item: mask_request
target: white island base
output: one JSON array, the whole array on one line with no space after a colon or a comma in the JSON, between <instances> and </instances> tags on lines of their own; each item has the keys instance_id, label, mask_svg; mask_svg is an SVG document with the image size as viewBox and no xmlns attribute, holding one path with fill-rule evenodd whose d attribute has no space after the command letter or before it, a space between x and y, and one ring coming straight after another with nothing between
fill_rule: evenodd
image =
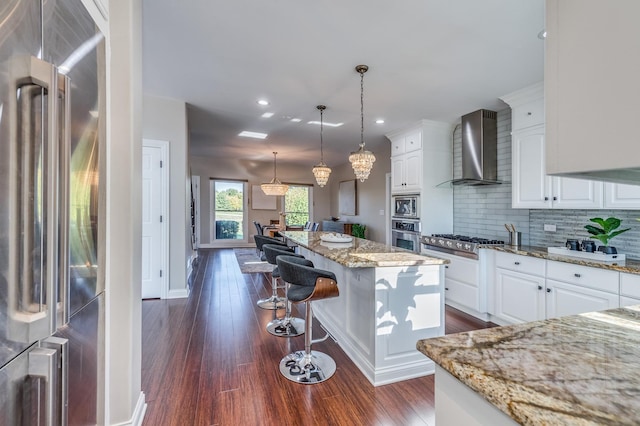
<instances>
[{"instance_id":1,"label":"white island base","mask_svg":"<svg viewBox=\"0 0 640 426\"><path fill-rule=\"evenodd\" d=\"M374 386L382 385L435 373L435 364L416 349L417 340L444 335L444 299L443 294L444 270L441 264L430 264L406 266L347 267L301 246L298 252L314 263L314 267L331 271L336 274L340 297L313 302L313 313L339 345Z\"/></svg>"}]
</instances>

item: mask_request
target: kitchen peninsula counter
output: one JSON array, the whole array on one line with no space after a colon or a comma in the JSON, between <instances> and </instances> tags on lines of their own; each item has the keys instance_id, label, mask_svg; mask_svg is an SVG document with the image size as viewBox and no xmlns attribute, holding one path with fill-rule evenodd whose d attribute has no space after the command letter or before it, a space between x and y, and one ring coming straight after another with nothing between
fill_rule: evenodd
<instances>
[{"instance_id":1,"label":"kitchen peninsula counter","mask_svg":"<svg viewBox=\"0 0 640 426\"><path fill-rule=\"evenodd\" d=\"M319 239L325 232L309 232L287 231L281 233L289 242L298 246L298 252L313 262L315 267L331 271L336 274L340 295L336 298L312 302L314 314L370 382L376 386L430 374L435 371L435 364L416 350L415 342L422 339L444 335L444 264L449 261L421 255L402 249L354 237L350 243L328 243Z\"/></svg>"},{"instance_id":2,"label":"kitchen peninsula counter","mask_svg":"<svg viewBox=\"0 0 640 426\"><path fill-rule=\"evenodd\" d=\"M438 338L422 340L417 343L418 350L438 364L436 371L436 420L439 426L459 424L472 425L490 424L495 425L519 424L530 425L549 424L578 425L637 425L640 419L640 306L628 307L503 327L461 333Z\"/></svg>"}]
</instances>

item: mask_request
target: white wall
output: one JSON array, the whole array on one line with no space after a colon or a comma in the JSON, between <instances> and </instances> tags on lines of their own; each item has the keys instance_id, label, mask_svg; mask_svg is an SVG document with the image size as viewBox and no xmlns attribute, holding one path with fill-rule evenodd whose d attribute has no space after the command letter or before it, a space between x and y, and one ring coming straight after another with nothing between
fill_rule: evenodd
<instances>
[{"instance_id":1,"label":"white wall","mask_svg":"<svg viewBox=\"0 0 640 426\"><path fill-rule=\"evenodd\" d=\"M273 160L261 162L239 159L200 157L192 156L191 161L192 174L200 176L200 195L201 199L200 220L200 242L206 246L210 243L210 205L209 182L211 178L246 180L249 185L249 196L251 186L270 181L273 177ZM313 165L305 166L293 165L277 162L277 177L283 182L294 184L314 184L313 191L314 204L313 209L313 221L318 222L330 216L330 203L331 199L329 185L321 188L315 184L315 179L312 173ZM278 213L282 210L281 197L278 198L275 210L251 210L251 201L247 198L249 227L249 243L253 243L253 235L257 232L251 221L257 221L263 224L268 223L270 219L278 219ZM332 173L329 182L334 178Z\"/></svg>"},{"instance_id":2,"label":"white wall","mask_svg":"<svg viewBox=\"0 0 640 426\"><path fill-rule=\"evenodd\" d=\"M340 181L356 179L351 164L347 162L334 168L329 182L331 189L331 215L338 217L343 221L367 225L366 239L382 243L386 243L386 227L387 221L384 214L380 216L380 211L385 211L389 209L389 201L386 196L386 174L390 172L391 165L390 158L392 145L385 139L386 143L374 152L376 159L369 178L364 182L357 181L357 216L346 216L339 213L338 196Z\"/></svg>"},{"instance_id":3,"label":"white wall","mask_svg":"<svg viewBox=\"0 0 640 426\"><path fill-rule=\"evenodd\" d=\"M186 104L182 101L145 95L143 103L143 138L169 141L169 290L169 298L176 297L184 297L188 296L187 283L187 268L194 253L191 247L190 230L190 178L188 164L188 137Z\"/></svg>"},{"instance_id":4,"label":"white wall","mask_svg":"<svg viewBox=\"0 0 640 426\"><path fill-rule=\"evenodd\" d=\"M98 424L125 424L131 421L136 409L144 400L141 390L141 252L141 141L142 137L141 122L142 99L141 70L141 0L110 0L109 35L107 42L107 88L108 92L107 161L106 181L107 191L106 274L105 290L106 294L105 391L105 418Z\"/></svg>"}]
</instances>

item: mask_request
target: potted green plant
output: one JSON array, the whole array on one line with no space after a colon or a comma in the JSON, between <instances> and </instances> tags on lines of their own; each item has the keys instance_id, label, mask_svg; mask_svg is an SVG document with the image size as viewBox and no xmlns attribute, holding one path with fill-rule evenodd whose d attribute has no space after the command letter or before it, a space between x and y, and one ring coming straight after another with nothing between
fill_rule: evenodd
<instances>
[{"instance_id":1,"label":"potted green plant","mask_svg":"<svg viewBox=\"0 0 640 426\"><path fill-rule=\"evenodd\" d=\"M591 234L590 238L599 240L603 245L598 248L598 251L602 251L606 254L616 254L617 252L616 248L608 245L611 239L631 229L630 228L619 230L615 230L620 227L621 221L619 218L611 217L605 220L601 218L592 218L590 221L599 225L600 226L586 225L585 229Z\"/></svg>"},{"instance_id":2,"label":"potted green plant","mask_svg":"<svg viewBox=\"0 0 640 426\"><path fill-rule=\"evenodd\" d=\"M353 224L352 227L352 236L364 239L365 237L366 225L358 224Z\"/></svg>"}]
</instances>

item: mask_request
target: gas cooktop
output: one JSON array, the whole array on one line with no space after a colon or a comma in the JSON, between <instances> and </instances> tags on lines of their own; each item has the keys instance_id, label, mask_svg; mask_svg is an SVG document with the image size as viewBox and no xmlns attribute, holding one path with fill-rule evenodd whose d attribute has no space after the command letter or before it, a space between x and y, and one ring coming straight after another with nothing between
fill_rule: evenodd
<instances>
[{"instance_id":1,"label":"gas cooktop","mask_svg":"<svg viewBox=\"0 0 640 426\"><path fill-rule=\"evenodd\" d=\"M434 234L430 236L422 236L422 242L426 248L441 251L447 253L456 254L472 258L477 258L479 246L496 245L504 245L504 241L495 239L491 239L476 237L471 237L463 235L445 234Z\"/></svg>"}]
</instances>

